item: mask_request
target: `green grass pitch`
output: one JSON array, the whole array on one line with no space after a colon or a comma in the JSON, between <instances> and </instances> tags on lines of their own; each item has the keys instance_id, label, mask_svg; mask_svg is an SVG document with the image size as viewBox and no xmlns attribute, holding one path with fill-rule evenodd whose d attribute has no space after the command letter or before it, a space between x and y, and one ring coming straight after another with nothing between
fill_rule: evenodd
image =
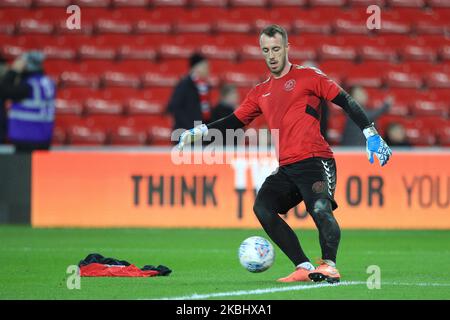
<instances>
[{"instance_id":1,"label":"green grass pitch","mask_svg":"<svg viewBox=\"0 0 450 320\"><path fill-rule=\"evenodd\" d=\"M237 252L240 242L247 237L255 235L266 236L262 230L194 229L34 229L24 226L0 226L0 299L154 299L183 297L208 299L343 299L450 299L450 231L393 231L343 230L337 265L342 275L342 285L336 286L298 283L290 284L277 283L276 279L294 271L290 262L276 247L276 258L273 267L266 272L254 274L248 272L238 263ZM81 278L81 289L68 290L66 283L68 277L66 270L68 266L76 264L88 254L94 252L128 261L140 267L146 264L166 265L174 271L169 277L139 278ZM316 230L297 230L303 247L312 261L321 256ZM369 290L366 283L368 277L367 266L378 265L381 271L381 288Z\"/></svg>"}]
</instances>

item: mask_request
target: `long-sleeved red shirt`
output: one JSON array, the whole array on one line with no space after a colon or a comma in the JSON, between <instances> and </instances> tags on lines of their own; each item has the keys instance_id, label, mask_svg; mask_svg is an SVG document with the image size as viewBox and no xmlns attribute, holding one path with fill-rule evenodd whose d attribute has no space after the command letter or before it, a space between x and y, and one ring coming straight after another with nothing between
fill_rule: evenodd
<instances>
[{"instance_id":1,"label":"long-sleeved red shirt","mask_svg":"<svg viewBox=\"0 0 450 320\"><path fill-rule=\"evenodd\" d=\"M319 106L321 98L330 101L337 96L341 89L338 85L319 70L315 68L293 65L288 73L282 77L277 79L272 76L265 81L255 86L248 94L244 101L234 112L235 116L246 125L258 116L263 113L270 129L279 129L279 143L276 147L280 165L285 165L313 157L334 157L329 145L320 133L320 113Z\"/></svg>"}]
</instances>

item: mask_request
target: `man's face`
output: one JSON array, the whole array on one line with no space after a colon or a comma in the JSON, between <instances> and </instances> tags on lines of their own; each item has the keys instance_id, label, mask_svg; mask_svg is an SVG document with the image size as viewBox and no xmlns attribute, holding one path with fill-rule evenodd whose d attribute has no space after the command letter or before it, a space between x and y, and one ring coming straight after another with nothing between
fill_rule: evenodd
<instances>
[{"instance_id":1,"label":"man's face","mask_svg":"<svg viewBox=\"0 0 450 320\"><path fill-rule=\"evenodd\" d=\"M199 77L203 79L205 79L209 77L209 64L207 60L205 60L195 65L196 72Z\"/></svg>"},{"instance_id":2,"label":"man's face","mask_svg":"<svg viewBox=\"0 0 450 320\"><path fill-rule=\"evenodd\" d=\"M266 64L269 68L270 72L276 76L280 75L286 65L287 59L288 45L284 44L281 34L276 33L274 37L270 37L264 34L260 38L260 45Z\"/></svg>"}]
</instances>

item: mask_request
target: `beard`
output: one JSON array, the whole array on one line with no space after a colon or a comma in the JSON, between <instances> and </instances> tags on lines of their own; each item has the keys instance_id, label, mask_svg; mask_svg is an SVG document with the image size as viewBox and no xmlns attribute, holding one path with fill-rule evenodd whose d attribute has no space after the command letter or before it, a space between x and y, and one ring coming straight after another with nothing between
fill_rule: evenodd
<instances>
[{"instance_id":1,"label":"beard","mask_svg":"<svg viewBox=\"0 0 450 320\"><path fill-rule=\"evenodd\" d=\"M286 58L284 55L283 57L279 62L279 64L277 68L276 69L272 69L271 63L266 61L266 65L267 65L271 73L276 76L279 76L284 69L286 64Z\"/></svg>"}]
</instances>

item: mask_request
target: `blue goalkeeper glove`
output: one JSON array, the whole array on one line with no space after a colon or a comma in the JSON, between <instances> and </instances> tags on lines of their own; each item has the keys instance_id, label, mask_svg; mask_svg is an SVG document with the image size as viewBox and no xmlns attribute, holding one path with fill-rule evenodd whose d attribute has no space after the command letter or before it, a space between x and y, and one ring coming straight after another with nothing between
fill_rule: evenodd
<instances>
[{"instance_id":1,"label":"blue goalkeeper glove","mask_svg":"<svg viewBox=\"0 0 450 320\"><path fill-rule=\"evenodd\" d=\"M208 133L208 129L206 125L205 124L201 124L191 129L184 131L181 135L177 146L179 150L182 150L183 148L186 144L190 144L195 141L200 139Z\"/></svg>"},{"instance_id":2,"label":"blue goalkeeper glove","mask_svg":"<svg viewBox=\"0 0 450 320\"><path fill-rule=\"evenodd\" d=\"M387 163L389 159L392 154L391 150L384 140L381 137L378 133L373 124L371 126L364 129L363 132L367 140L366 143L366 150L368 157L370 163L373 164L374 160L374 154L376 155L379 161L381 166L383 166Z\"/></svg>"}]
</instances>

